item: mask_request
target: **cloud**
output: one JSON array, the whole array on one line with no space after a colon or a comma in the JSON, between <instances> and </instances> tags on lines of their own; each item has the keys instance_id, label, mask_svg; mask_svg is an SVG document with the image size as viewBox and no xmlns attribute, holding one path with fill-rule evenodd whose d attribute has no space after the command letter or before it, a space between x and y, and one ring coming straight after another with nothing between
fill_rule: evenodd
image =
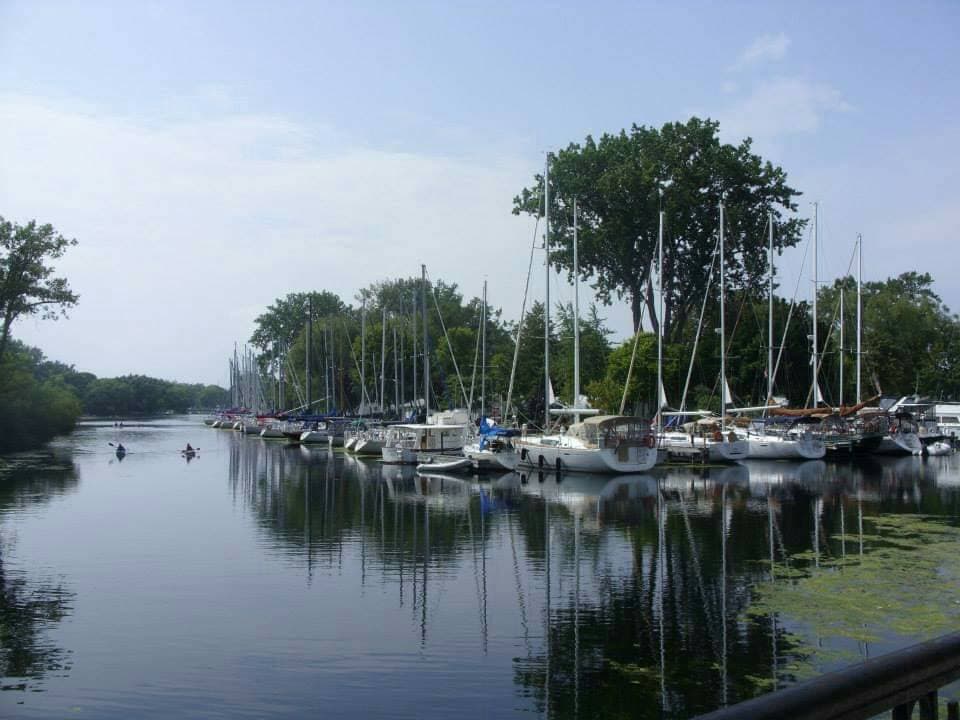
<instances>
[{"instance_id":1,"label":"cloud","mask_svg":"<svg viewBox=\"0 0 960 720\"><path fill-rule=\"evenodd\" d=\"M510 312L520 301L532 224L511 214L511 198L531 180L530 163L480 149L475 156L457 157L389 151L349 142L328 127L299 124L277 116L233 112L169 121L111 114L62 102L0 95L0 157L0 195L5 199L0 214L19 223L35 218L80 241L57 266L82 298L68 321L46 323L29 320L17 324L17 337L42 347L48 355L101 375L137 372L184 380L226 381L225 357L251 334L255 316L277 297L302 289L329 289L351 303L357 290L381 279L419 275L420 263L426 263L432 277L458 283L467 298L479 294L484 274L490 277L490 301Z\"/></svg>"},{"instance_id":2,"label":"cloud","mask_svg":"<svg viewBox=\"0 0 960 720\"><path fill-rule=\"evenodd\" d=\"M732 72L740 71L752 66L766 62L780 60L785 56L791 41L785 33L781 32L776 34L764 34L760 36L742 51L734 63L728 68Z\"/></svg>"},{"instance_id":3,"label":"cloud","mask_svg":"<svg viewBox=\"0 0 960 720\"><path fill-rule=\"evenodd\" d=\"M772 145L785 136L800 133L811 133L817 131L823 123L825 117L831 113L849 111L851 107L838 90L828 85L799 78L788 78L784 77L760 83L746 95L736 99L712 114L719 120L722 133L726 140L736 142L748 136L753 137L759 145Z\"/></svg>"}]
</instances>

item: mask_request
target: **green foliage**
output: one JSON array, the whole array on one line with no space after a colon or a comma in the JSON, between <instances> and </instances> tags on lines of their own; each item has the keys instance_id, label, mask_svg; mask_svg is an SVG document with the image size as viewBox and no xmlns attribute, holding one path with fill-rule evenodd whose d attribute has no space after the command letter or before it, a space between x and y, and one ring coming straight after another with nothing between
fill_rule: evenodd
<instances>
[{"instance_id":1,"label":"green foliage","mask_svg":"<svg viewBox=\"0 0 960 720\"><path fill-rule=\"evenodd\" d=\"M41 377L44 373L38 371L43 365L42 356L14 341L0 365L0 451L23 449L40 445L57 435L71 431L81 411L80 403L73 389L65 383L60 375Z\"/></svg>"},{"instance_id":2,"label":"green foliage","mask_svg":"<svg viewBox=\"0 0 960 720\"><path fill-rule=\"evenodd\" d=\"M647 282L656 252L660 209L665 213L664 269L665 305L664 321L666 337L679 339L673 327L683 325L700 300L713 259L718 222L718 204L725 194L727 235L725 259L728 287L736 289L756 285L767 271L767 213L773 211L777 225L775 241L778 250L797 244L803 221L782 216L797 209L793 199L800 194L786 184L786 172L752 153L750 138L735 146L720 143L718 122L692 118L685 123L669 123L658 129L635 125L615 135L605 134L597 141L588 136L583 145L572 143L551 161L551 256L557 267L572 272L572 203L576 197L579 211L579 267L584 279L594 277L595 287L604 303L626 296L631 303L635 327L639 327L643 305L653 317L654 296ZM537 175L534 184L514 199L514 213L541 214L543 178Z\"/></svg>"},{"instance_id":3,"label":"green foliage","mask_svg":"<svg viewBox=\"0 0 960 720\"><path fill-rule=\"evenodd\" d=\"M583 395L588 385L603 378L610 350L607 337L611 332L604 326L604 319L599 316L595 305L591 305L586 319L580 318L580 391ZM557 325L559 334L556 344L551 349L551 374L555 381L555 391L559 399L568 404L574 404L574 313L572 305L558 305L556 309Z\"/></svg>"},{"instance_id":4,"label":"green foliage","mask_svg":"<svg viewBox=\"0 0 960 720\"><path fill-rule=\"evenodd\" d=\"M864 283L862 289L863 321L863 359L864 395L881 392L892 395L903 395L919 391L947 398L960 398L960 319L950 312L933 289L933 279L928 273L906 272L895 278ZM855 368L856 286L853 277L845 277L820 290L818 308L824 358L821 375L825 389L837 403L839 378L839 305L840 288L844 293L844 320L845 336L843 357L846 401L852 401Z\"/></svg>"},{"instance_id":5,"label":"green foliage","mask_svg":"<svg viewBox=\"0 0 960 720\"><path fill-rule=\"evenodd\" d=\"M84 413L97 416L117 416L161 414L165 412L184 413L191 409L212 409L226 406L229 402L228 392L220 387L179 383L138 375L129 375L124 377L96 379L88 384L82 397Z\"/></svg>"},{"instance_id":6,"label":"green foliage","mask_svg":"<svg viewBox=\"0 0 960 720\"><path fill-rule=\"evenodd\" d=\"M20 317L39 315L45 319L56 319L77 303L79 297L71 291L65 278L52 277L54 269L46 263L61 257L69 246L76 245L76 240L63 238L50 224L38 225L33 220L23 226L10 222L0 216L0 363L4 358L10 337L10 329L13 321Z\"/></svg>"},{"instance_id":7,"label":"green foliage","mask_svg":"<svg viewBox=\"0 0 960 720\"><path fill-rule=\"evenodd\" d=\"M657 371L657 336L651 333L640 333L639 337L631 338L610 352L603 377L590 383L587 389L589 397L594 406L608 413L618 413L629 373L630 381L627 391L624 412L651 417L655 414L657 397L656 387ZM664 344L663 380L668 402L675 406L679 404L688 358L684 357L685 346ZM633 371L629 372L631 358L636 342L636 350ZM687 407L693 407L688 400Z\"/></svg>"}]
</instances>

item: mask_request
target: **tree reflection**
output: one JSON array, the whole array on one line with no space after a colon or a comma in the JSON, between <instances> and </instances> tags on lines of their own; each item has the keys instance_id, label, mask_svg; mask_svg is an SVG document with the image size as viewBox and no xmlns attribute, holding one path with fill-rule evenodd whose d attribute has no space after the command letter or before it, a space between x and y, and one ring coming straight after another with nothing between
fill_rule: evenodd
<instances>
[{"instance_id":1,"label":"tree reflection","mask_svg":"<svg viewBox=\"0 0 960 720\"><path fill-rule=\"evenodd\" d=\"M822 463L756 463L715 470L664 469L655 474L609 478L580 475L511 474L491 479L418 475L410 468L384 466L339 455L312 454L240 439L234 447L231 475L234 490L279 545L304 557L309 568L342 564L344 543L359 547L360 582L389 585L416 616L422 649L430 643L435 578L461 575L475 587L481 652L488 652L489 628L506 620L488 615L488 593L511 597L522 635L512 669L517 690L547 717L687 717L760 694L832 667L811 664L801 627L777 610L758 616L748 614L758 586L781 582L825 564L856 561L872 548L863 533L864 518L887 513L953 514L960 490L944 481L957 473L918 460L844 465Z\"/></svg>"},{"instance_id":2,"label":"tree reflection","mask_svg":"<svg viewBox=\"0 0 960 720\"><path fill-rule=\"evenodd\" d=\"M23 570L10 568L9 558L12 542L0 523L0 663L3 690L35 690L48 673L69 671L69 652L55 646L47 639L47 630L68 615L75 595L60 583L46 582ZM43 504L56 497L76 490L78 483L77 471L70 457L49 451L9 455L0 459L0 518L9 512Z\"/></svg>"}]
</instances>

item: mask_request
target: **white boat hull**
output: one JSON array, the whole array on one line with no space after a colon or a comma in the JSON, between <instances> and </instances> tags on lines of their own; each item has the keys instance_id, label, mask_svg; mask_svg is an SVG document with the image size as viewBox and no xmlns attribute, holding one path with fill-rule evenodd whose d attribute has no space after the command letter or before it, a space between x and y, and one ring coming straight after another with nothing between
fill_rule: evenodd
<instances>
[{"instance_id":1,"label":"white boat hull","mask_svg":"<svg viewBox=\"0 0 960 720\"><path fill-rule=\"evenodd\" d=\"M512 449L497 450L481 449L477 443L464 446L463 455L472 461L475 467L480 470L509 471L515 470L519 461L519 453Z\"/></svg>"},{"instance_id":2,"label":"white boat hull","mask_svg":"<svg viewBox=\"0 0 960 720\"><path fill-rule=\"evenodd\" d=\"M815 460L823 458L827 452L822 440L813 437L793 438L784 438L773 435L747 437L748 449L748 457L752 459L789 460Z\"/></svg>"},{"instance_id":3,"label":"white boat hull","mask_svg":"<svg viewBox=\"0 0 960 720\"><path fill-rule=\"evenodd\" d=\"M658 457L657 448L639 444L633 444L619 448L587 448L558 445L548 445L527 441L517 443L519 451L519 466L566 471L600 473L639 473L650 469L656 464Z\"/></svg>"}]
</instances>

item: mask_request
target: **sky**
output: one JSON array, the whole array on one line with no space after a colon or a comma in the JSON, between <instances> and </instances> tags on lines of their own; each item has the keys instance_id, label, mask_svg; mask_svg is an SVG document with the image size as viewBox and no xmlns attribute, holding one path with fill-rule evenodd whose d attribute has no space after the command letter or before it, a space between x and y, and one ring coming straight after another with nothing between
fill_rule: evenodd
<instances>
[{"instance_id":1,"label":"sky","mask_svg":"<svg viewBox=\"0 0 960 720\"><path fill-rule=\"evenodd\" d=\"M511 215L512 200L542 169L546 152L636 124L656 126L697 115L717 119L725 142L753 137L756 152L787 170L789 184L803 192L799 214L809 217L814 199L820 204L820 279L846 273L857 233L864 235L864 280L881 280L911 269L932 274L935 290L952 310L960 310L958 167L960 140L960 2L779 3L515 2L63 2L0 0L0 216L22 224L34 218L79 241L55 266L81 298L66 320L19 320L13 334L55 359L104 377L135 373L181 381L227 384L227 358L251 336L257 314L290 291L329 290L351 303L358 290L381 280L417 276L425 263L431 277L457 284L466 298L479 297L486 278L489 301L509 318L519 317L534 226L531 218ZM800 272L800 249L777 260L782 285L808 298L813 279ZM631 334L626 300L600 310L618 340ZM574 294L559 277L551 295L563 302ZM544 285L541 259L530 292L538 300Z\"/></svg>"}]
</instances>

